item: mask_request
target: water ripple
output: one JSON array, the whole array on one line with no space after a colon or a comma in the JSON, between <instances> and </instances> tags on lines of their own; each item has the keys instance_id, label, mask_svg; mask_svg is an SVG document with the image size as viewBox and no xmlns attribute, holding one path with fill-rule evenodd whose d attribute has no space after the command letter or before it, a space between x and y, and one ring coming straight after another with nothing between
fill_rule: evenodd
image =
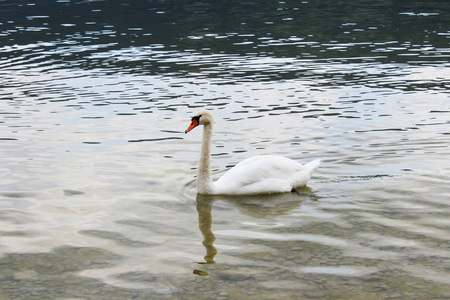
<instances>
[{"instance_id":1,"label":"water ripple","mask_svg":"<svg viewBox=\"0 0 450 300\"><path fill-rule=\"evenodd\" d=\"M220 236L230 236L243 238L262 239L278 241L304 241L316 243L329 246L338 247L345 247L349 245L346 241L331 237L327 236L304 234L272 234L265 232L244 231L226 230L215 231L215 233Z\"/></svg>"}]
</instances>

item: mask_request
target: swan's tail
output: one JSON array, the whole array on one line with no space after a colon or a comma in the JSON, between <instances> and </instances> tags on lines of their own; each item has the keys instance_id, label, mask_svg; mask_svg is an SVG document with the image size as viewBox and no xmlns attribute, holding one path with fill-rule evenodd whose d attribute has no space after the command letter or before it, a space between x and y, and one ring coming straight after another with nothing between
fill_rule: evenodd
<instances>
[{"instance_id":1,"label":"swan's tail","mask_svg":"<svg viewBox=\"0 0 450 300\"><path fill-rule=\"evenodd\" d=\"M296 173L294 183L294 188L306 185L307 182L311 177L313 173L319 166L322 162L322 159L316 159L312 161L303 166L303 168Z\"/></svg>"},{"instance_id":2,"label":"swan's tail","mask_svg":"<svg viewBox=\"0 0 450 300\"><path fill-rule=\"evenodd\" d=\"M305 169L310 171L311 174L316 169L322 164L323 160L321 159L316 159L310 162L305 165L304 166Z\"/></svg>"}]
</instances>

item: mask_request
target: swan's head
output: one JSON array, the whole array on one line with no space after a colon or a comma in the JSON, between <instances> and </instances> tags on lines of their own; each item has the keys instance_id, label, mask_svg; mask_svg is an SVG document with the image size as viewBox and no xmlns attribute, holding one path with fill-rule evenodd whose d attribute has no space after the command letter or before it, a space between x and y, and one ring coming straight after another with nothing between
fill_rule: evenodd
<instances>
[{"instance_id":1,"label":"swan's head","mask_svg":"<svg viewBox=\"0 0 450 300\"><path fill-rule=\"evenodd\" d=\"M201 110L198 112L192 117L190 126L186 129L185 133L187 133L199 125L208 125L213 123L213 115L207 110Z\"/></svg>"}]
</instances>

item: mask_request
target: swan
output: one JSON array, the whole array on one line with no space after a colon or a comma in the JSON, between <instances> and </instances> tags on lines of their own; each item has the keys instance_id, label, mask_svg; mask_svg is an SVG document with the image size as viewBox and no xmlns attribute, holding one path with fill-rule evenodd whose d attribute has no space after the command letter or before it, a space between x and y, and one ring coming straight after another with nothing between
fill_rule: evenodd
<instances>
[{"instance_id":1,"label":"swan","mask_svg":"<svg viewBox=\"0 0 450 300\"><path fill-rule=\"evenodd\" d=\"M299 163L286 157L270 155L262 155L249 158L242 161L230 169L217 180L213 182L211 176L210 158L211 154L211 146L213 131L213 124L214 120L211 112L207 110L200 110L197 114L192 117L190 125L185 131L186 134L199 125L203 125L203 134L197 179L197 193L205 195L250 195L280 193L292 192L297 187L304 186L311 177L315 169L321 164L322 160L318 159L312 161L305 165Z\"/></svg>"}]
</instances>

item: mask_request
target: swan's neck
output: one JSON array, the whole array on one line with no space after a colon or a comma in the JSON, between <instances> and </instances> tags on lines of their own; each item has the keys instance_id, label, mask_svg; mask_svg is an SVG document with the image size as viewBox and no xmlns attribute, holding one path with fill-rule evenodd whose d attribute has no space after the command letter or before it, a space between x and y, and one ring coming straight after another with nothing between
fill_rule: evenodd
<instances>
[{"instance_id":1,"label":"swan's neck","mask_svg":"<svg viewBox=\"0 0 450 300\"><path fill-rule=\"evenodd\" d=\"M204 125L200 159L199 163L197 181L197 189L198 193L203 194L213 194L213 183L211 177L211 165L210 161L211 153L211 146L213 130L213 126L211 122L211 124Z\"/></svg>"}]
</instances>

